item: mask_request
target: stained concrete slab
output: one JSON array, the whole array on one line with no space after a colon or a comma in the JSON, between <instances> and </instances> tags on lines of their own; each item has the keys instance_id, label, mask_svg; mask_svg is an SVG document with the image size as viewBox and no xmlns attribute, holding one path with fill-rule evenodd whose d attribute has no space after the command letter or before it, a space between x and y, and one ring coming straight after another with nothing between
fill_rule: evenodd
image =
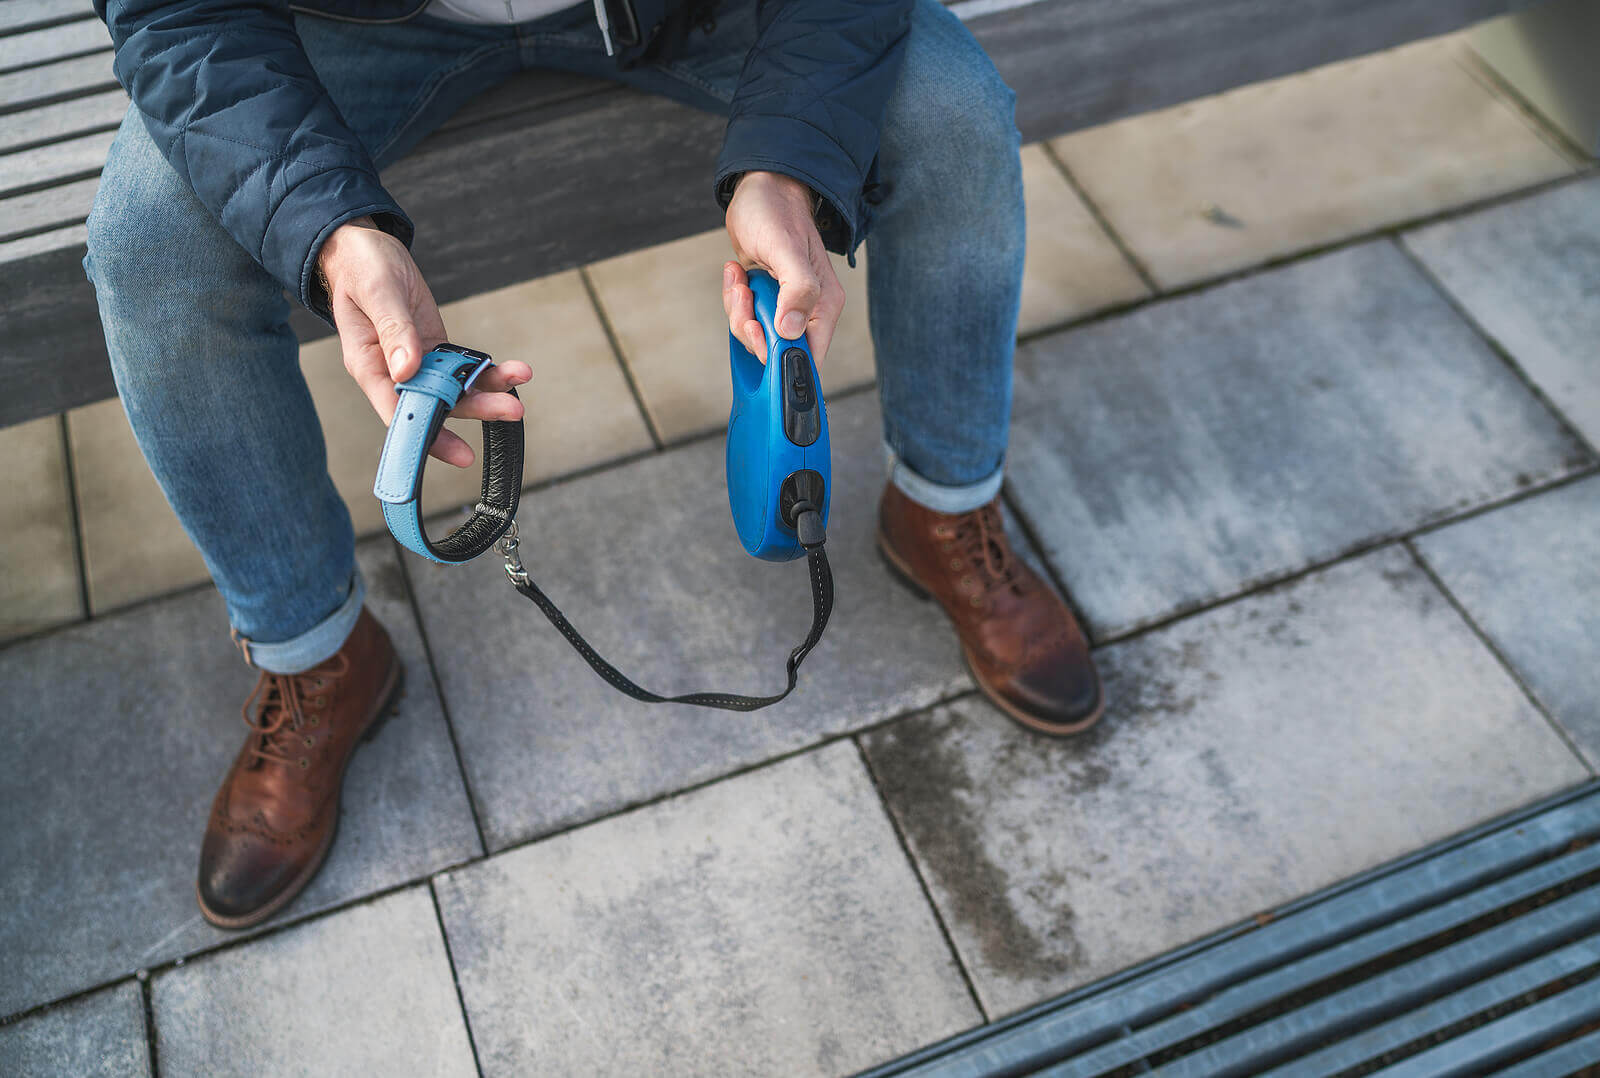
<instances>
[{"instance_id":1,"label":"stained concrete slab","mask_svg":"<svg viewBox=\"0 0 1600 1078\"><path fill-rule=\"evenodd\" d=\"M128 982L52 1008L0 1028L0 1072L11 1078L131 1078L150 1075L148 1045L141 992L136 983Z\"/></svg>"},{"instance_id":2,"label":"stained concrete slab","mask_svg":"<svg viewBox=\"0 0 1600 1078\"><path fill-rule=\"evenodd\" d=\"M1600 441L1600 301L1600 178L1590 178L1405 234L1403 242L1586 437L1592 446Z\"/></svg>"},{"instance_id":3,"label":"stained concrete slab","mask_svg":"<svg viewBox=\"0 0 1600 1078\"><path fill-rule=\"evenodd\" d=\"M0 923L0 1014L8 1014L232 938L201 920L193 892L199 844L215 790L245 736L239 710L256 679L229 643L225 613L215 593L208 591L168 599L0 651L0 794L10 825L0 829L0 907L8 911ZM358 556L369 583L369 606L391 633L407 667L408 687L399 714L355 757L347 776L339 837L320 876L277 920L299 917L424 875L482 852L391 542L382 540L362 545Z\"/></svg>"},{"instance_id":4,"label":"stained concrete slab","mask_svg":"<svg viewBox=\"0 0 1600 1078\"><path fill-rule=\"evenodd\" d=\"M888 576L875 553L876 504L883 480L877 398L868 392L829 403L834 479L828 545L837 601L830 626L803 668L793 697L754 714L636 703L598 678L527 600L513 590L493 556L462 567L439 567L411 557L407 561L474 797L491 850L504 847L935 702L969 685L953 634L936 606L919 601ZM602 654L645 687L664 694L713 689L764 695L782 688L785 657L809 629L812 607L805 563L772 564L745 555L733 529L725 491L723 440L718 437L529 495L522 501L523 558L533 576Z\"/></svg>"},{"instance_id":5,"label":"stained concrete slab","mask_svg":"<svg viewBox=\"0 0 1600 1078\"><path fill-rule=\"evenodd\" d=\"M1571 735L1593 767L1600 762L1600 556L1600 476L1556 489L1419 537L1416 548L1552 715Z\"/></svg>"},{"instance_id":6,"label":"stained concrete slab","mask_svg":"<svg viewBox=\"0 0 1600 1078\"><path fill-rule=\"evenodd\" d=\"M155 976L151 987L159 1063L164 1074L251 1078L410 1075L468 1078L477 1074L438 921L427 888L423 885L344 910L242 947L207 956Z\"/></svg>"},{"instance_id":7,"label":"stained concrete slab","mask_svg":"<svg viewBox=\"0 0 1600 1078\"><path fill-rule=\"evenodd\" d=\"M1403 548L1387 547L1098 652L1110 704L1103 724L1082 738L1055 740L1034 736L973 696L864 735L868 758L988 1012L998 1015L1091 981L1589 777L1585 769Z\"/></svg>"},{"instance_id":8,"label":"stained concrete slab","mask_svg":"<svg viewBox=\"0 0 1600 1078\"><path fill-rule=\"evenodd\" d=\"M434 884L485 1076L557 1074L738 1074L827 1075L851 1072L961 1030L981 1020L853 745L843 742L451 872Z\"/></svg>"},{"instance_id":9,"label":"stained concrete slab","mask_svg":"<svg viewBox=\"0 0 1600 1078\"><path fill-rule=\"evenodd\" d=\"M1450 35L1314 69L1061 137L1051 142L1088 194L1163 289L1174 288L1568 174L1574 167L1535 123L1466 67L1468 48L1459 35Z\"/></svg>"},{"instance_id":10,"label":"stained concrete slab","mask_svg":"<svg viewBox=\"0 0 1600 1078\"><path fill-rule=\"evenodd\" d=\"M1036 529L1041 546L1103 639L1585 467L1590 456L1390 242L1378 240L1033 341L1019 352L1016 407L1008 469L1011 492Z\"/></svg>"}]
</instances>

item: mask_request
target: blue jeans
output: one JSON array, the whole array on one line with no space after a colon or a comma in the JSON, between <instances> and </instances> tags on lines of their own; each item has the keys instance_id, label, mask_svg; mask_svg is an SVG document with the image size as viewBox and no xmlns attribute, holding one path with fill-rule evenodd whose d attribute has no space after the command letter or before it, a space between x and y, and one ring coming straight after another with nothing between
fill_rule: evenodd
<instances>
[{"instance_id":1,"label":"blue jeans","mask_svg":"<svg viewBox=\"0 0 1600 1078\"><path fill-rule=\"evenodd\" d=\"M350 519L327 471L321 428L300 369L284 291L205 210L152 144L136 111L130 109L110 153L89 225L88 275L95 287L117 386L141 449L226 601L231 624L257 666L293 673L316 664L340 648L363 603ZM998 492L1010 413L1011 367L1023 262L1024 214L1012 94L965 28L935 0L917 0L902 77L887 106L878 162L886 193L871 222L868 303L892 481L929 508L957 513L984 504ZM607 58L588 2L520 26L473 26L422 17L395 26L356 25L301 15L296 23L306 50L341 113L381 166L393 162L470 99L525 68L552 68L606 77L707 110L726 111L755 32L753 3L730 0L711 35L694 34L687 51L671 62L618 73Z\"/></svg>"}]
</instances>

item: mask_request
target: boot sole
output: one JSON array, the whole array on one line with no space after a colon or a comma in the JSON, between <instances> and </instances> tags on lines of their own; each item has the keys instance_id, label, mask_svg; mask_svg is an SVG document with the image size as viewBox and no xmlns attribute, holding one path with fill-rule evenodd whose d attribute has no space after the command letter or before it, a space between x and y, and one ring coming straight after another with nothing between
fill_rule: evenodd
<instances>
[{"instance_id":1,"label":"boot sole","mask_svg":"<svg viewBox=\"0 0 1600 1078\"><path fill-rule=\"evenodd\" d=\"M966 644L962 642L961 647L963 662L978 688L989 701L1023 726L1048 736L1067 737L1083 733L1098 723L1104 714L1105 702L1103 692L1096 706L1088 716L1069 724L1047 722L1029 714L1001 696L979 671ZM878 553L893 577L916 597L924 601L934 601L930 592L915 581L909 569L889 547L880 530L876 540ZM945 612L953 627L955 621Z\"/></svg>"},{"instance_id":2,"label":"boot sole","mask_svg":"<svg viewBox=\"0 0 1600 1078\"><path fill-rule=\"evenodd\" d=\"M198 880L195 887L197 902L205 919L215 926L226 929L242 929L252 927L269 919L292 902L320 870L337 835L344 778L356 751L352 750L341 769L336 798L333 806L334 822L312 859L291 882L283 892L255 911L241 916L226 916L209 908L201 895ZM371 741L398 707L398 702L403 691L404 671L397 655L378 697L378 703L366 720L358 737L358 744Z\"/></svg>"}]
</instances>

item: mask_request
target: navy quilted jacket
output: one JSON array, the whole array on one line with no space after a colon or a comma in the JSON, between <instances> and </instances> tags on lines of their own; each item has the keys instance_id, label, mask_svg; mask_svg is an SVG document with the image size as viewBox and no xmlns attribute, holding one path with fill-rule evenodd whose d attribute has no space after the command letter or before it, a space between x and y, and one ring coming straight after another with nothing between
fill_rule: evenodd
<instances>
[{"instance_id":1,"label":"navy quilted jacket","mask_svg":"<svg viewBox=\"0 0 1600 1078\"><path fill-rule=\"evenodd\" d=\"M322 88L298 41L288 0L93 0L114 38L116 75L141 112L154 141L204 204L254 257L306 305L326 316L326 300L315 280L315 257L333 228L366 214L409 245L414 225L381 184L375 167ZM829 248L851 251L864 232L866 199L884 104L898 74L911 0L760 0L759 35L743 69L714 178L716 196L725 204L737 174L754 169L784 172L809 184L836 212L819 214ZM660 56L672 37L659 29L684 24L689 0L634 0L640 26L658 31L617 59L625 65ZM419 13L427 0L309 0L308 10L351 20L394 21Z\"/></svg>"}]
</instances>

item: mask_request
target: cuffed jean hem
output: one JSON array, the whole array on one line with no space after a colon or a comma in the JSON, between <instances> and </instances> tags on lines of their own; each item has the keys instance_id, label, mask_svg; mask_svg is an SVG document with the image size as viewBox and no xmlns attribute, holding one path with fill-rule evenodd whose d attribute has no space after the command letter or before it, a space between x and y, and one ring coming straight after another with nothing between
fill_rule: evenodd
<instances>
[{"instance_id":1,"label":"cuffed jean hem","mask_svg":"<svg viewBox=\"0 0 1600 1078\"><path fill-rule=\"evenodd\" d=\"M968 512L990 502L1000 491L1003 480L1003 468L998 468L989 476L974 483L956 486L935 483L911 469L886 443L884 448L890 481L906 496L926 508L945 514L956 514Z\"/></svg>"},{"instance_id":2,"label":"cuffed jean hem","mask_svg":"<svg viewBox=\"0 0 1600 1078\"><path fill-rule=\"evenodd\" d=\"M263 670L278 674L293 674L305 671L323 662L339 651L351 633L363 607L366 586L358 569L353 575L350 594L343 604L328 617L308 631L286 641L262 643L239 638L248 661Z\"/></svg>"}]
</instances>

